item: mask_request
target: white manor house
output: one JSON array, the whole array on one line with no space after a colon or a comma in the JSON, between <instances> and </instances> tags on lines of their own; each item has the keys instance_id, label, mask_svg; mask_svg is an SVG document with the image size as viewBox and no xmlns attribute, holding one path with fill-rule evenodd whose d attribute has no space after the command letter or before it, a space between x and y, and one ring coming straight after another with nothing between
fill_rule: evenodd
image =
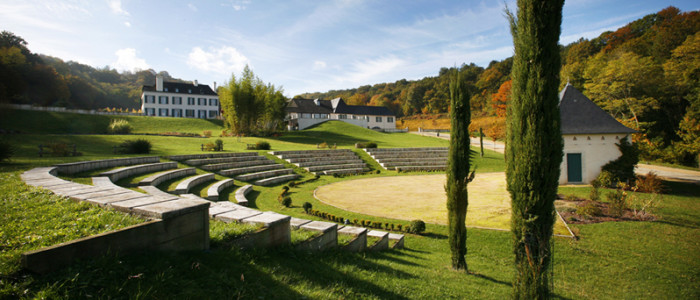
<instances>
[{"instance_id":1,"label":"white manor house","mask_svg":"<svg viewBox=\"0 0 700 300\"><path fill-rule=\"evenodd\" d=\"M220 114L220 104L218 94L207 85L199 84L196 80L192 83L170 82L164 82L163 77L158 75L154 86L144 85L142 89L141 101L142 103L141 110L145 116L176 117L211 119L219 118Z\"/></svg>"},{"instance_id":2,"label":"white manor house","mask_svg":"<svg viewBox=\"0 0 700 300\"><path fill-rule=\"evenodd\" d=\"M291 99L286 108L288 129L291 130L302 130L311 126L330 120L337 120L366 128L378 130L395 130L396 126L396 116L391 110L385 107L377 106L364 106L348 105L340 98L336 98L331 100L309 99Z\"/></svg>"}]
</instances>

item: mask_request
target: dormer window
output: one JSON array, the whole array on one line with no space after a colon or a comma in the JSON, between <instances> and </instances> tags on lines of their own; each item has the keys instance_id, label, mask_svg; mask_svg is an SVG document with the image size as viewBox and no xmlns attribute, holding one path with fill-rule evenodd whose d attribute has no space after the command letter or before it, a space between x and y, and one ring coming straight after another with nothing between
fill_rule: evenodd
<instances>
[{"instance_id":1,"label":"dormer window","mask_svg":"<svg viewBox=\"0 0 700 300\"><path fill-rule=\"evenodd\" d=\"M167 92L168 90L167 86L166 88L165 86L164 91Z\"/></svg>"},{"instance_id":2,"label":"dormer window","mask_svg":"<svg viewBox=\"0 0 700 300\"><path fill-rule=\"evenodd\" d=\"M190 89L188 89L188 93L191 94L192 92L192 90Z\"/></svg>"},{"instance_id":3,"label":"dormer window","mask_svg":"<svg viewBox=\"0 0 700 300\"><path fill-rule=\"evenodd\" d=\"M179 88L176 88L175 91L177 94L179 92Z\"/></svg>"}]
</instances>

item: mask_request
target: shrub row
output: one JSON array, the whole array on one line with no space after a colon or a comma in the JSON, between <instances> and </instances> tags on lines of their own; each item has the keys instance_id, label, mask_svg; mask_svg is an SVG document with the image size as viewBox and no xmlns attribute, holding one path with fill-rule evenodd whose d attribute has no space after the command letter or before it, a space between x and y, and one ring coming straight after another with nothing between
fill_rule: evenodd
<instances>
[{"instance_id":1,"label":"shrub row","mask_svg":"<svg viewBox=\"0 0 700 300\"><path fill-rule=\"evenodd\" d=\"M203 145L203 150L206 151L223 151L223 142L221 139L217 139L214 143L210 142Z\"/></svg>"},{"instance_id":2,"label":"shrub row","mask_svg":"<svg viewBox=\"0 0 700 300\"><path fill-rule=\"evenodd\" d=\"M381 170L371 170L369 171L363 172L360 174L354 173L342 174L334 173L333 176L335 178L343 178L349 176L365 175L374 174L380 174L381 172Z\"/></svg>"},{"instance_id":3,"label":"shrub row","mask_svg":"<svg viewBox=\"0 0 700 300\"><path fill-rule=\"evenodd\" d=\"M377 148L377 144L374 142L370 142L362 143L364 142L359 142L355 144L355 148L360 148L358 149L365 148Z\"/></svg>"},{"instance_id":4,"label":"shrub row","mask_svg":"<svg viewBox=\"0 0 700 300\"><path fill-rule=\"evenodd\" d=\"M318 175L313 176L315 177L302 181L298 182L292 181L289 183L289 187L297 187L303 184L315 181L319 179L321 177Z\"/></svg>"},{"instance_id":5,"label":"shrub row","mask_svg":"<svg viewBox=\"0 0 700 300\"><path fill-rule=\"evenodd\" d=\"M248 144L246 149L249 150L270 150L271 148L270 144L268 142L264 141L260 141L255 144Z\"/></svg>"},{"instance_id":6,"label":"shrub row","mask_svg":"<svg viewBox=\"0 0 700 300\"><path fill-rule=\"evenodd\" d=\"M292 200L290 196L288 196L289 187L287 186L283 186L282 191L278 196L278 202L284 206L287 207L291 207L292 203Z\"/></svg>"},{"instance_id":7,"label":"shrub row","mask_svg":"<svg viewBox=\"0 0 700 300\"><path fill-rule=\"evenodd\" d=\"M304 204L305 212L310 215L316 216L329 221L344 224L350 224L367 228L382 229L389 231L396 231L410 233L415 233L419 234L425 231L425 223L421 220L413 220L410 225L397 224L391 223L385 223L367 220L363 220L353 219L351 222L349 219L317 210L313 210L310 203L306 202ZM306 208L308 203L308 211Z\"/></svg>"}]
</instances>

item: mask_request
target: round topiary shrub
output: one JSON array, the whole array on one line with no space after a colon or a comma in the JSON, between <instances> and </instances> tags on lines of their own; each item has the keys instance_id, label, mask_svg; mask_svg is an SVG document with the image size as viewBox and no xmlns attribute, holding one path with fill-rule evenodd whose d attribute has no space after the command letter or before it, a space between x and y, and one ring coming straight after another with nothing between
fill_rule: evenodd
<instances>
[{"instance_id":1,"label":"round topiary shrub","mask_svg":"<svg viewBox=\"0 0 700 300\"><path fill-rule=\"evenodd\" d=\"M150 153L152 147L151 143L147 140L143 139L138 139L136 140L126 140L119 145L120 152L124 154L146 154Z\"/></svg>"},{"instance_id":2,"label":"round topiary shrub","mask_svg":"<svg viewBox=\"0 0 700 300\"><path fill-rule=\"evenodd\" d=\"M413 232L415 233L419 233L419 234L425 231L426 227L424 221L420 220L412 220L410 226Z\"/></svg>"},{"instance_id":3,"label":"round topiary shrub","mask_svg":"<svg viewBox=\"0 0 700 300\"><path fill-rule=\"evenodd\" d=\"M14 153L14 148L8 143L4 141L0 141L0 162L2 162L10 159Z\"/></svg>"},{"instance_id":4,"label":"round topiary shrub","mask_svg":"<svg viewBox=\"0 0 700 300\"><path fill-rule=\"evenodd\" d=\"M305 212L308 213L312 208L313 207L311 203L307 202L304 202L302 206Z\"/></svg>"},{"instance_id":5,"label":"round topiary shrub","mask_svg":"<svg viewBox=\"0 0 700 300\"><path fill-rule=\"evenodd\" d=\"M286 207L291 207L292 203L292 201L291 197L287 196L285 197L284 197L282 201L282 205L284 205Z\"/></svg>"}]
</instances>

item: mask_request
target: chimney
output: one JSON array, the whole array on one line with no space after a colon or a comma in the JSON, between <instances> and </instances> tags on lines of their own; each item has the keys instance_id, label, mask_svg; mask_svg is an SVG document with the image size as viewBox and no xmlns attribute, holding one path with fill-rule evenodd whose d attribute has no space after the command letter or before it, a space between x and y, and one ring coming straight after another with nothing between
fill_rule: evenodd
<instances>
[{"instance_id":1,"label":"chimney","mask_svg":"<svg viewBox=\"0 0 700 300\"><path fill-rule=\"evenodd\" d=\"M163 76L159 74L157 75L156 76L156 91L163 91Z\"/></svg>"},{"instance_id":2,"label":"chimney","mask_svg":"<svg viewBox=\"0 0 700 300\"><path fill-rule=\"evenodd\" d=\"M213 83L213 90L216 91L217 87L217 85L215 81Z\"/></svg>"},{"instance_id":3,"label":"chimney","mask_svg":"<svg viewBox=\"0 0 700 300\"><path fill-rule=\"evenodd\" d=\"M314 102L316 106L320 106L320 102L318 98L316 98L315 100L314 98Z\"/></svg>"},{"instance_id":4,"label":"chimney","mask_svg":"<svg viewBox=\"0 0 700 300\"><path fill-rule=\"evenodd\" d=\"M193 84L196 88L198 86L198 82L199 81L195 80L194 79Z\"/></svg>"}]
</instances>

